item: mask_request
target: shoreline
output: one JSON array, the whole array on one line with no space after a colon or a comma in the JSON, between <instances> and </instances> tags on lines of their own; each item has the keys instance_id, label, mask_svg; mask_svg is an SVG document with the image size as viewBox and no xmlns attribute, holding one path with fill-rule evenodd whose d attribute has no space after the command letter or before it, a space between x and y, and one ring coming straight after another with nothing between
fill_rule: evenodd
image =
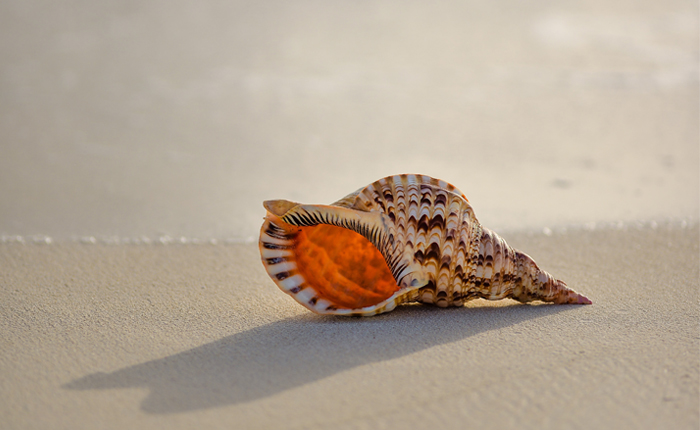
<instances>
[{"instance_id":1,"label":"shoreline","mask_svg":"<svg viewBox=\"0 0 700 430\"><path fill-rule=\"evenodd\" d=\"M258 235L245 238L235 237L191 237L167 234L151 236L86 235L80 236L74 235L69 238L56 239L51 236L43 234L26 235L0 234L0 244L22 244L49 245L59 243L77 243L89 245L202 245L241 245L257 243ZM652 220L586 222L588 223L537 228L511 229L491 229L500 234L507 234L535 236L541 234L548 236L582 232L609 231L628 231L690 229L697 228L700 224L700 220L696 218L676 218L678 219Z\"/></svg>"}]
</instances>

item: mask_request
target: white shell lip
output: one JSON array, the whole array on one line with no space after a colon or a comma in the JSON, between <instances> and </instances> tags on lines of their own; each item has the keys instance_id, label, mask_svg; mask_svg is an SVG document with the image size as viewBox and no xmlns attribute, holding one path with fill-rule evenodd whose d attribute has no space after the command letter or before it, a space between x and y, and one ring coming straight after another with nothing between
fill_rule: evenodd
<instances>
[{"instance_id":1,"label":"white shell lip","mask_svg":"<svg viewBox=\"0 0 700 430\"><path fill-rule=\"evenodd\" d=\"M354 316L369 316L376 315L391 311L396 308L400 298L408 293L412 290L418 288L401 288L391 296L383 301L371 306L353 309L340 308L331 310L327 310L326 307L319 307L321 300L318 301L315 306L308 303L300 303L309 309L317 313L325 315Z\"/></svg>"}]
</instances>

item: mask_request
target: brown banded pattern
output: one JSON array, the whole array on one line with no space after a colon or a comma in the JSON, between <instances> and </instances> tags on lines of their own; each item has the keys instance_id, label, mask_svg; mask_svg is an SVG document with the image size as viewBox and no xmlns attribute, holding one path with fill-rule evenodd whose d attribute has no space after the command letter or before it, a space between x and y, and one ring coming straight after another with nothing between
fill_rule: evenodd
<instances>
[{"instance_id":1,"label":"brown banded pattern","mask_svg":"<svg viewBox=\"0 0 700 430\"><path fill-rule=\"evenodd\" d=\"M481 226L464 194L451 184L428 176L407 174L383 178L330 205L305 205L283 200L266 201L267 216L261 230L259 245L264 266L275 283L303 305L315 312L347 315L373 315L391 310L399 304L414 301L445 307L462 305L470 299L481 298L496 300L508 297L524 302L535 300L558 303L587 304L591 301L567 288L565 283L542 271L529 256L513 249L495 233Z\"/></svg>"}]
</instances>

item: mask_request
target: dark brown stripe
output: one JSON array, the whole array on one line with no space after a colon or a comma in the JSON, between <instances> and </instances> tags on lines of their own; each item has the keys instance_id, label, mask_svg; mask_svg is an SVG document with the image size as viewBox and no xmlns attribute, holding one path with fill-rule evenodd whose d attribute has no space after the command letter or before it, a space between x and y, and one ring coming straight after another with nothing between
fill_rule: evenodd
<instances>
[{"instance_id":1,"label":"dark brown stripe","mask_svg":"<svg viewBox=\"0 0 700 430\"><path fill-rule=\"evenodd\" d=\"M440 254L441 252L438 244L436 243L431 243L431 244L428 249L425 256L428 259L432 259L439 260L440 258Z\"/></svg>"},{"instance_id":2,"label":"dark brown stripe","mask_svg":"<svg viewBox=\"0 0 700 430\"><path fill-rule=\"evenodd\" d=\"M278 264L283 262L288 261L288 259L284 257L277 257L275 258L270 258L266 259L266 263L269 265L273 265Z\"/></svg>"},{"instance_id":3,"label":"dark brown stripe","mask_svg":"<svg viewBox=\"0 0 700 430\"><path fill-rule=\"evenodd\" d=\"M286 271L285 272L281 272L276 274L275 277L280 281L285 279L289 277L290 275L290 273Z\"/></svg>"},{"instance_id":4,"label":"dark brown stripe","mask_svg":"<svg viewBox=\"0 0 700 430\"><path fill-rule=\"evenodd\" d=\"M263 242L263 247L267 249L278 250L287 250L292 248L292 245L284 245L276 244L268 242Z\"/></svg>"}]
</instances>

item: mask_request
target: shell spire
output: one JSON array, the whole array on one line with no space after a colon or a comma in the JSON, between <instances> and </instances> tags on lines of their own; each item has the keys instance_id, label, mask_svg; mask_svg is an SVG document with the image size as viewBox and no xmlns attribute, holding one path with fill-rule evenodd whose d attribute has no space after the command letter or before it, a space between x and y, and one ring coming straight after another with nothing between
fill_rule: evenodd
<instances>
[{"instance_id":1,"label":"shell spire","mask_svg":"<svg viewBox=\"0 0 700 430\"><path fill-rule=\"evenodd\" d=\"M528 255L512 248L499 236L491 230L484 228L481 236L478 261L474 285L478 288L479 296L491 300L496 300L504 298L510 298L523 302L528 302L537 300L559 304L591 304L590 300L568 288L564 282L555 278L545 271L540 269L533 259Z\"/></svg>"},{"instance_id":2,"label":"shell spire","mask_svg":"<svg viewBox=\"0 0 700 430\"><path fill-rule=\"evenodd\" d=\"M590 300L568 288L566 284L540 269L531 257L512 248L495 233L480 225L465 195L449 183L423 175L399 175L384 178L357 191L330 205L308 205L282 200L264 201L267 214L261 230L259 245L263 263L269 275L280 288L304 306L317 313L367 316L389 311L401 303L414 302L433 304L441 307L460 306L470 299L481 298L492 300L511 298L524 302L538 300L560 304L591 304Z\"/></svg>"}]
</instances>

